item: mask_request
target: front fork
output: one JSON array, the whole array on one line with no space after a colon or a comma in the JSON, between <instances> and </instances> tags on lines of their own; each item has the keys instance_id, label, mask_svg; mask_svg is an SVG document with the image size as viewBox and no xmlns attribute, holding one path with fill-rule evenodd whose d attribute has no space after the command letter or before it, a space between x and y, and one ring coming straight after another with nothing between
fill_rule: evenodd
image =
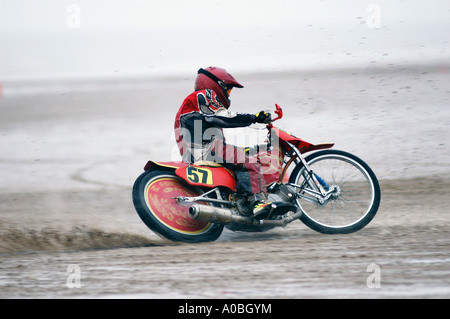
<instances>
[{"instance_id":1,"label":"front fork","mask_svg":"<svg viewBox=\"0 0 450 319\"><path fill-rule=\"evenodd\" d=\"M286 141L286 142L291 149L294 154L298 156L296 160L297 164L301 163L305 169L303 173L304 181L303 185L298 185L293 183L289 183L289 185L300 189L306 193L313 196L315 200L308 196L299 193L297 196L313 202L317 201L320 204L324 204L333 196L340 195L340 188L336 185L331 186L310 168L300 152L295 146L290 143ZM305 183L310 187L304 187Z\"/></svg>"}]
</instances>

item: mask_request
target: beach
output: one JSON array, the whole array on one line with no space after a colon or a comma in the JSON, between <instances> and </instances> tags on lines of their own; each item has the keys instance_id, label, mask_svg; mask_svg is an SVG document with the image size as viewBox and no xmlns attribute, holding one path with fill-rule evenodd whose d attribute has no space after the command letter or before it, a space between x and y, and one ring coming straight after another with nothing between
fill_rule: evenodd
<instances>
[{"instance_id":1,"label":"beach","mask_svg":"<svg viewBox=\"0 0 450 319\"><path fill-rule=\"evenodd\" d=\"M374 220L365 228L354 234L333 236L316 233L299 222L263 233L236 233L226 230L216 242L197 244L179 244L162 239L146 227L136 214L131 198L132 185L148 160L163 161L180 160L172 132L175 115L184 98L192 91L195 76L81 80L25 83L17 82L5 83L0 101L0 264L0 298L450 298L450 217L449 213L450 169L450 68L445 63L322 70L299 70L277 73L246 73L237 75L246 88L232 90L232 111L254 113L262 109L273 110L276 102L283 107L285 117L275 125L314 144L332 142L335 148L353 153L369 164L379 179L382 192L380 209ZM265 135L264 127L255 127L226 132L228 140L237 144L250 143ZM81 273L80 287L68 287L69 265L77 265ZM381 272L380 287L374 287L369 284L372 264Z\"/></svg>"}]
</instances>

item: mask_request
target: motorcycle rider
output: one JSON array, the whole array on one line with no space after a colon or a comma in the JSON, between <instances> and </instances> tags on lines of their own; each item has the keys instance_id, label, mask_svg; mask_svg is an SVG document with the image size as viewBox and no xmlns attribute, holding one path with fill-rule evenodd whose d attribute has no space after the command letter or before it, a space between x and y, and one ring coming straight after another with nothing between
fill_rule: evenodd
<instances>
[{"instance_id":1,"label":"motorcycle rider","mask_svg":"<svg viewBox=\"0 0 450 319\"><path fill-rule=\"evenodd\" d=\"M175 121L175 136L183 161L190 163L201 161L211 161L219 163L235 172L239 190L249 195L249 200L253 214L256 219L266 218L270 212L272 203L267 200L266 184L262 174L261 165L255 158L251 159L245 149L226 143L222 128L246 127L256 123L268 123L271 119L271 115L265 111L261 111L255 114L235 113L229 110L231 102L229 98L231 90L235 88L244 88L238 81L223 68L215 67L199 68L195 84L195 91L186 97L177 113Z\"/></svg>"}]
</instances>

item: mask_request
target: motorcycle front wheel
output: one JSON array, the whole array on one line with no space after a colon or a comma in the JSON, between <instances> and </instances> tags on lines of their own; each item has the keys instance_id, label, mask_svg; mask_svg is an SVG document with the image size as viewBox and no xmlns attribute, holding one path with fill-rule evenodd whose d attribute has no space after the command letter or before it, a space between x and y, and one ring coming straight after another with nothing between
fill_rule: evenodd
<instances>
[{"instance_id":1,"label":"motorcycle front wheel","mask_svg":"<svg viewBox=\"0 0 450 319\"><path fill-rule=\"evenodd\" d=\"M134 184L132 193L133 203L138 214L147 227L159 235L173 241L191 243L214 241L220 236L223 230L223 225L206 222L192 219L188 213L191 204L179 203L175 198L180 196L185 197L199 196L203 193L201 189L192 187L176 175L174 171L159 169L146 171L138 177Z\"/></svg>"},{"instance_id":2,"label":"motorcycle front wheel","mask_svg":"<svg viewBox=\"0 0 450 319\"><path fill-rule=\"evenodd\" d=\"M296 201L303 214L300 219L303 223L312 229L324 234L341 234L352 233L365 227L375 216L379 208L381 197L381 192L378 180L369 166L359 158L349 153L336 150L324 150L311 154L305 158L309 171L301 164L297 165L291 174L289 182L299 186Z\"/></svg>"}]
</instances>

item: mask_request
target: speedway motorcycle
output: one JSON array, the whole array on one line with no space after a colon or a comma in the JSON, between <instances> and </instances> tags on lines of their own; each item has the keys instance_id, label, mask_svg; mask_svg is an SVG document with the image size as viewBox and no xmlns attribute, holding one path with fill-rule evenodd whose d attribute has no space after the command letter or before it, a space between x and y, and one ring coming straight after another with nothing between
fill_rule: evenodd
<instances>
[{"instance_id":1,"label":"speedway motorcycle","mask_svg":"<svg viewBox=\"0 0 450 319\"><path fill-rule=\"evenodd\" d=\"M233 231L264 231L278 227L284 227L295 220L299 220L312 229L325 234L343 234L355 232L366 226L375 216L379 208L381 193L378 180L369 166L359 158L347 152L331 149L335 144L313 144L275 127L272 123L283 117L283 111L277 103L275 113L279 116L266 125L270 147L254 156L262 165L263 175L267 185L268 200L274 203L286 203L291 209L278 209L273 203L271 212L265 219L259 220L253 218L247 196L238 192L234 172L219 163L205 161L196 163L147 161L143 172L134 183L132 194L134 206L142 221L153 231L169 240L189 243L213 241L219 237L225 227ZM312 152L307 156L303 155Z\"/></svg>"}]
</instances>

